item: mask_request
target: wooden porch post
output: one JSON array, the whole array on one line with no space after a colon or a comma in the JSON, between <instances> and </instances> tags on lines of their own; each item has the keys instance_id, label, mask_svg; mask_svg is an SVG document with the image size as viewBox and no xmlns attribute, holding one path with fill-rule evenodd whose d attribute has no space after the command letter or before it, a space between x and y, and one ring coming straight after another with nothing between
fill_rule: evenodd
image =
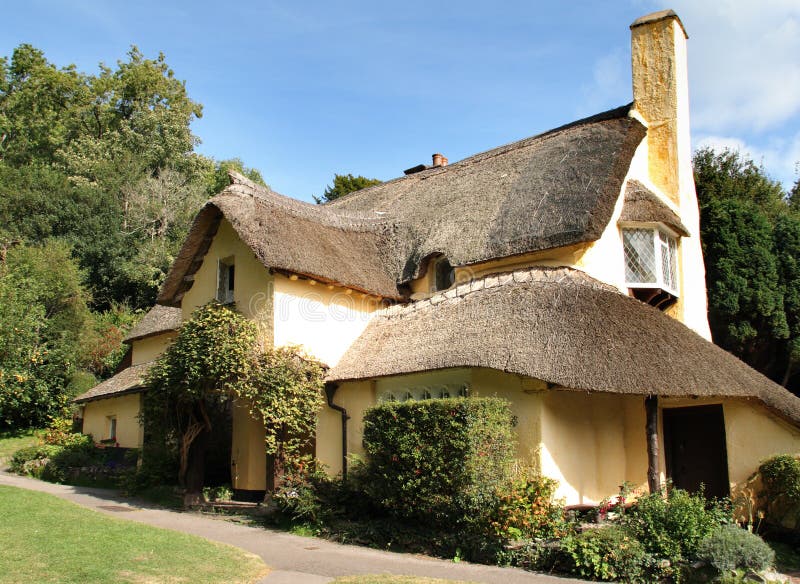
<instances>
[{"instance_id":1,"label":"wooden porch post","mask_svg":"<svg viewBox=\"0 0 800 584\"><path fill-rule=\"evenodd\" d=\"M654 395L650 395L645 398L648 465L648 470L647 474L649 491L652 493L659 492L661 488L660 475L658 465L658 397Z\"/></svg>"}]
</instances>

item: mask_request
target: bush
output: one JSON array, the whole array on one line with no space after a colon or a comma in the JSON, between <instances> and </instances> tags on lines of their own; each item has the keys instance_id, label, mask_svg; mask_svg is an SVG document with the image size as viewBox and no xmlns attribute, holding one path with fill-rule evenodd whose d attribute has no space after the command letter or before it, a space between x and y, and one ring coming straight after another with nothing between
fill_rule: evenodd
<instances>
[{"instance_id":1,"label":"bush","mask_svg":"<svg viewBox=\"0 0 800 584\"><path fill-rule=\"evenodd\" d=\"M493 505L495 492L506 482L513 453L512 420L508 402L497 398L456 398L382 404L367 411L364 417L364 446L368 458L365 471L367 494L392 516L434 525L463 525L483 521Z\"/></svg>"},{"instance_id":2,"label":"bush","mask_svg":"<svg viewBox=\"0 0 800 584\"><path fill-rule=\"evenodd\" d=\"M625 582L646 582L645 569L650 560L643 545L624 529L614 524L602 527L588 530L578 535L565 538L562 542L562 549L571 561L570 571L582 577L607 581L614 580Z\"/></svg>"},{"instance_id":3,"label":"bush","mask_svg":"<svg viewBox=\"0 0 800 584\"><path fill-rule=\"evenodd\" d=\"M326 473L317 466L316 462L308 457L303 457L298 460L290 461L289 466L280 486L273 493L272 498L280 515L292 521L298 521L318 525L329 512L328 501L323 500L327 491L331 489L331 482Z\"/></svg>"},{"instance_id":4,"label":"bush","mask_svg":"<svg viewBox=\"0 0 800 584\"><path fill-rule=\"evenodd\" d=\"M489 516L489 527L492 535L507 540L528 538L537 539L548 539L565 535L569 527L562 502L553 499L559 482L536 474L528 475L524 472L515 477L506 485L501 486L495 493L496 500Z\"/></svg>"},{"instance_id":5,"label":"bush","mask_svg":"<svg viewBox=\"0 0 800 584\"><path fill-rule=\"evenodd\" d=\"M759 469L768 499L775 499L782 496L786 497L791 504L800 505L800 459L787 454L783 454L767 459L760 465Z\"/></svg>"},{"instance_id":6,"label":"bush","mask_svg":"<svg viewBox=\"0 0 800 584\"><path fill-rule=\"evenodd\" d=\"M677 488L669 491L666 497L661 493L643 495L621 520L622 525L639 541L643 544L647 552L657 558L669 561L672 567L694 557L700 542L722 524L731 522L730 511L723 503L707 501L702 493L692 494Z\"/></svg>"},{"instance_id":7,"label":"bush","mask_svg":"<svg viewBox=\"0 0 800 584\"><path fill-rule=\"evenodd\" d=\"M726 525L718 528L700 542L697 552L697 559L706 562L721 574L737 569L751 569L755 571L760 571L770 568L775 562L775 552L758 536L734 525Z\"/></svg>"}]
</instances>

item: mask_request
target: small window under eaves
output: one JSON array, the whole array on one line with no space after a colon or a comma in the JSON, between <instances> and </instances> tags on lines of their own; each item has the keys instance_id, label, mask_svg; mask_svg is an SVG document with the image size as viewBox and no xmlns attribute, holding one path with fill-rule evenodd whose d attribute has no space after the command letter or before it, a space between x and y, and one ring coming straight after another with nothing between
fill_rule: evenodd
<instances>
[{"instance_id":1,"label":"small window under eaves","mask_svg":"<svg viewBox=\"0 0 800 584\"><path fill-rule=\"evenodd\" d=\"M234 302L235 276L235 265L232 257L218 262L218 266L217 289L216 300L223 304L229 304Z\"/></svg>"}]
</instances>

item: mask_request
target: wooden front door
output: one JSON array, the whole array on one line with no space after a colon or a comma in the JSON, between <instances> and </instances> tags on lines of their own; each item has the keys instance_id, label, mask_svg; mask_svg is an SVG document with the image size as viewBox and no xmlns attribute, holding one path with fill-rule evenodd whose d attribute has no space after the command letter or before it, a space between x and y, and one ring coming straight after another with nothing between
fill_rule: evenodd
<instances>
[{"instance_id":1,"label":"wooden front door","mask_svg":"<svg viewBox=\"0 0 800 584\"><path fill-rule=\"evenodd\" d=\"M729 489L728 470L723 409L721 405L663 409L663 420L666 468L667 476L672 482L674 486L691 492L698 492L703 484L706 497L726 497L730 495Z\"/></svg>"}]
</instances>

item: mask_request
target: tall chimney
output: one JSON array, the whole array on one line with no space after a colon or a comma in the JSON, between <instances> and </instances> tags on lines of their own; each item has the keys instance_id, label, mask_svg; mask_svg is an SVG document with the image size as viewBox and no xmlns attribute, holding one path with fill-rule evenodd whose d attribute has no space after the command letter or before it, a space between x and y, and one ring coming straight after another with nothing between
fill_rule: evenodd
<instances>
[{"instance_id":1,"label":"tall chimney","mask_svg":"<svg viewBox=\"0 0 800 584\"><path fill-rule=\"evenodd\" d=\"M652 182L677 204L681 203L681 195L689 189L694 196L694 187L691 174L691 151L689 121L688 76L686 41L688 37L681 21L673 10L663 10L637 19L630 27L632 36L631 43L634 108L648 124L647 138L649 175Z\"/></svg>"}]
</instances>

